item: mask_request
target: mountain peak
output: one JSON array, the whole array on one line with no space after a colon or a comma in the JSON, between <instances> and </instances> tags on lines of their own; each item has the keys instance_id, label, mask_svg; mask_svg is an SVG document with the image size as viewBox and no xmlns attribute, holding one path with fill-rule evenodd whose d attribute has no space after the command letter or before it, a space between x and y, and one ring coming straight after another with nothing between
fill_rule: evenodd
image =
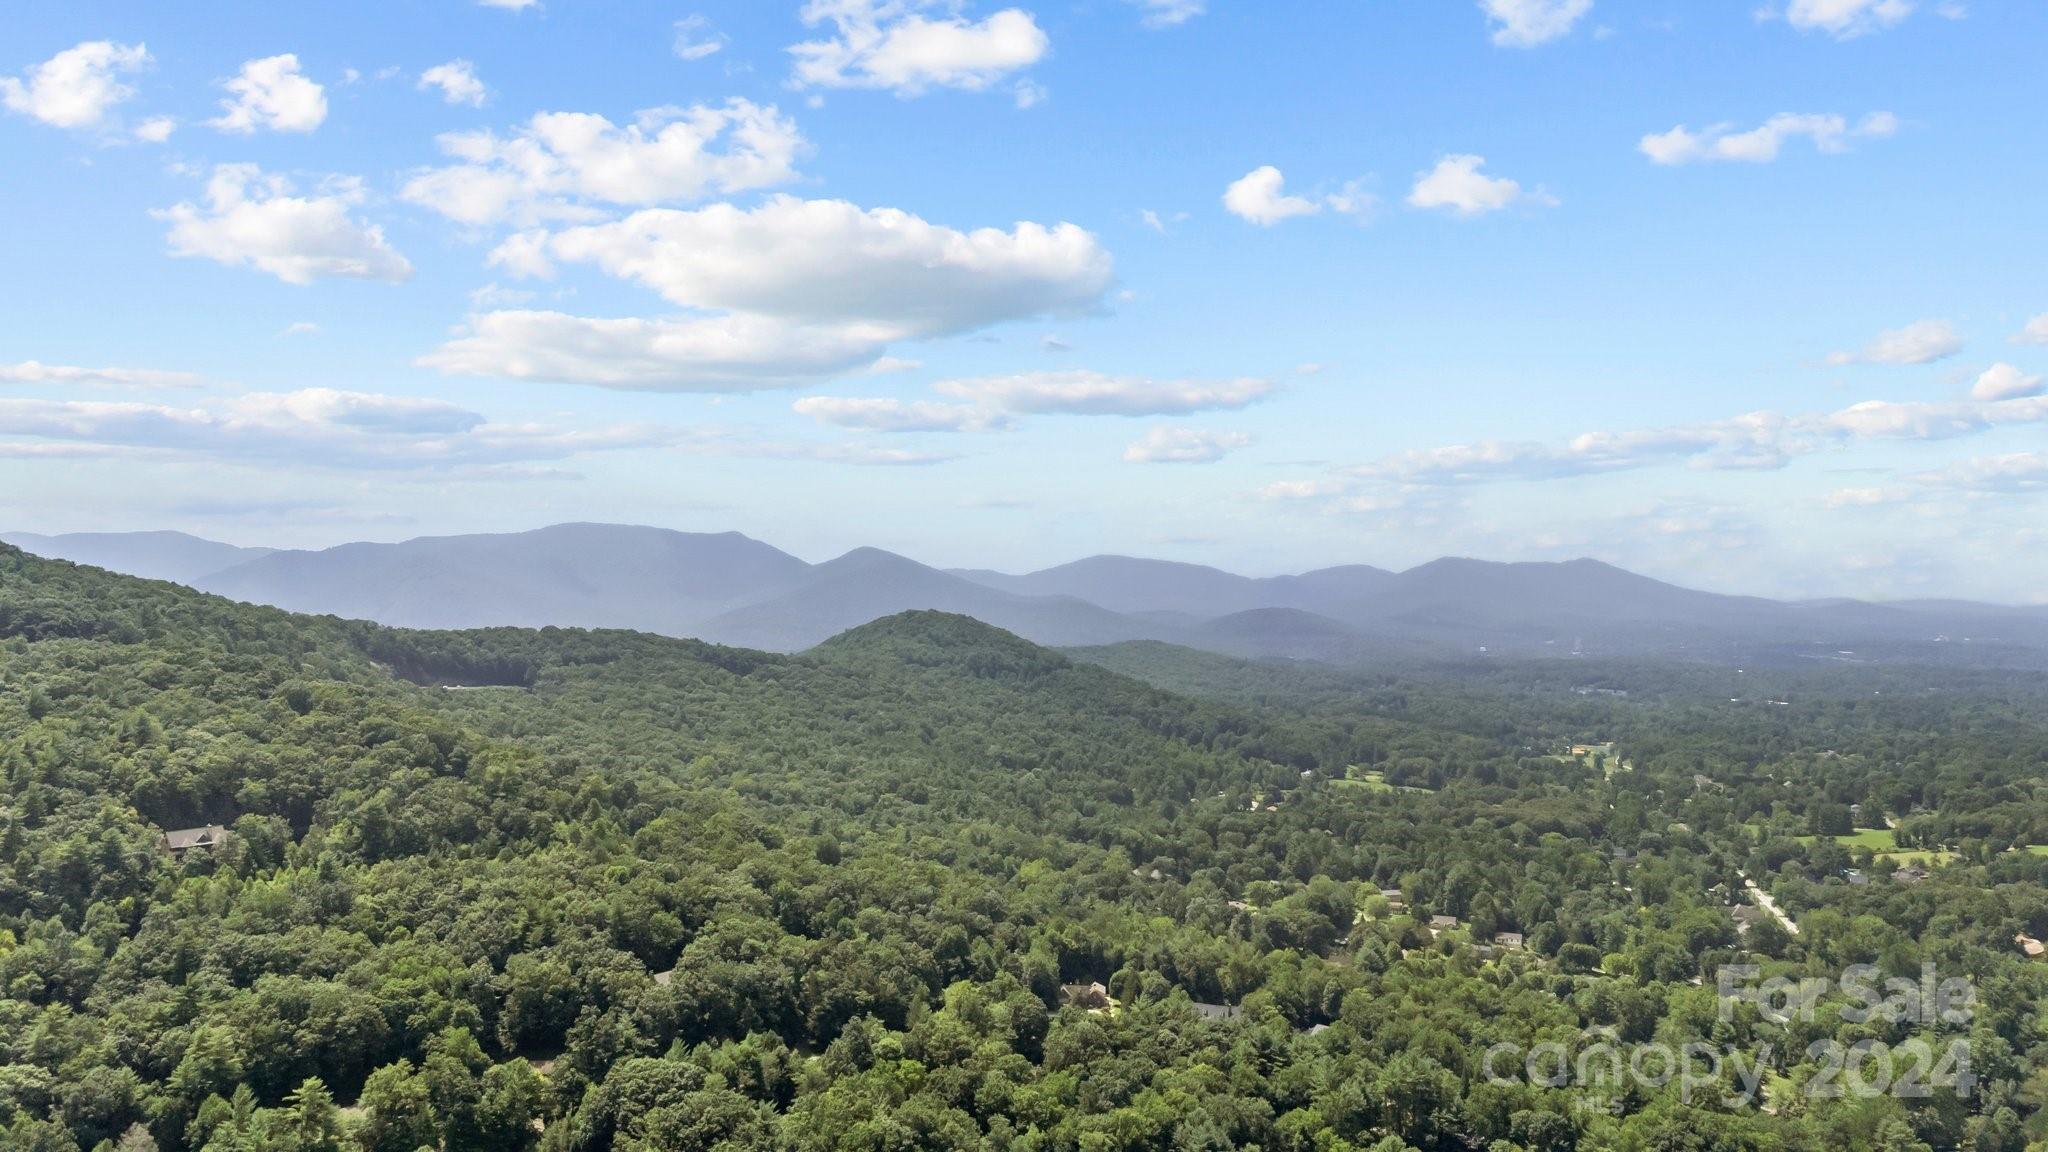
<instances>
[{"instance_id":1,"label":"mountain peak","mask_svg":"<svg viewBox=\"0 0 2048 1152\"><path fill-rule=\"evenodd\" d=\"M910 610L883 617L838 634L811 650L820 658L837 661L853 658L882 658L916 666L964 669L979 677L1003 679L1033 678L1070 666L1070 661L1058 652L1036 645L1013 633L965 615L933 610Z\"/></svg>"}]
</instances>

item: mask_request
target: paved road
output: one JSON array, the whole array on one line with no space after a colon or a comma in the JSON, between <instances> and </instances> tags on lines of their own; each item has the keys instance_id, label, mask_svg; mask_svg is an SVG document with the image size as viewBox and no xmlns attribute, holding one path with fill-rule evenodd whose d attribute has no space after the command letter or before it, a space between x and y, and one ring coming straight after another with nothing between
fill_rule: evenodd
<instances>
[{"instance_id":1,"label":"paved road","mask_svg":"<svg viewBox=\"0 0 2048 1152\"><path fill-rule=\"evenodd\" d=\"M1754 903L1765 910L1781 923L1790 935L1798 935L1801 929L1780 907L1771 895L1760 887L1755 881L1744 876L1744 884Z\"/></svg>"}]
</instances>

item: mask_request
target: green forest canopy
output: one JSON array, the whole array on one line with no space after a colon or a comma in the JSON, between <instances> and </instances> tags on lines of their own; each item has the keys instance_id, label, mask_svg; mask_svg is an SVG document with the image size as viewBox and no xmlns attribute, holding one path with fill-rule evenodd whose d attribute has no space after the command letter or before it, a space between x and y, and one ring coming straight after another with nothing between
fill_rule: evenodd
<instances>
[{"instance_id":1,"label":"green forest canopy","mask_svg":"<svg viewBox=\"0 0 2048 1152\"><path fill-rule=\"evenodd\" d=\"M1062 655L961 617L916 612L874 622L797 657L626 633L566 630L415 633L253 607L0 550L0 1148L200 1150L1137 1149L2024 1149L2048 1138L2048 970L2012 944L2048 932L2048 857L2017 849L2048 842L2048 717L2039 680L1909 670L1772 673L1731 692L1732 670L1568 664L1361 673L1250 664L1148 644ZM1910 1025L1718 1017L1714 976L1729 961L1822 976L1856 963L1970 976L1981 1000L1965 1026L1975 1089L1912 1099L1812 1099L1811 1042L1912 1039ZM1479 1071L1491 1044L1582 1043L1586 1035L1771 1050L1766 1108L1682 1098L1677 1087L1490 1085ZM1899 862L1835 837L1851 810L1866 828L1895 823L1895 844L1955 854L1920 883L1898 880ZM1763 882L1803 929L1736 925L1743 876ZM225 846L174 855L162 832L210 823L231 830ZM1587 740L1615 741L1633 768L1616 774L1556 752ZM1067 1005L1063 984L1103 982L1114 1009ZM1353 766L1424 791L1336 787ZM1489 948L1497 931L1523 934L1521 950Z\"/></svg>"}]
</instances>

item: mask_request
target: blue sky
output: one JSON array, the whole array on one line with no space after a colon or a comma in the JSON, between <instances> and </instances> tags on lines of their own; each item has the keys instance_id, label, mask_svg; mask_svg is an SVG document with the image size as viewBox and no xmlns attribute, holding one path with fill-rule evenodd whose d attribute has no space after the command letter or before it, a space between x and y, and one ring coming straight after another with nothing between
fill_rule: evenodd
<instances>
[{"instance_id":1,"label":"blue sky","mask_svg":"<svg viewBox=\"0 0 2048 1152\"><path fill-rule=\"evenodd\" d=\"M2048 459L2048 229L2041 228L2048 9L2023 3L1843 0L1756 4L1593 0L980 3L856 0L721 3L421 0L341 6L78 3L15 14L0 50L0 217L11 274L0 280L0 527L40 532L175 527L232 542L307 545L595 519L746 532L815 560L870 543L936 563L1031 568L1105 550L1172 557L1265 573L1356 561L1400 567L1446 553L1529 560L1591 555L1695 586L1766 593L2042 599Z\"/></svg>"}]
</instances>

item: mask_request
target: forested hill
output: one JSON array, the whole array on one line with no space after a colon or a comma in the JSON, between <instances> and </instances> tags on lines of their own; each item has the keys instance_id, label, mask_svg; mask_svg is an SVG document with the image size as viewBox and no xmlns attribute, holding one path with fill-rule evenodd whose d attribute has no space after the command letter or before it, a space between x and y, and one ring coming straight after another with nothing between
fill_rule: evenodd
<instances>
[{"instance_id":1,"label":"forested hill","mask_svg":"<svg viewBox=\"0 0 2048 1152\"><path fill-rule=\"evenodd\" d=\"M1698 755L1606 776L1598 764L1538 754L1541 721L1438 724L1459 711L1367 696L1290 717L1172 695L958 616L921 612L879 620L794 657L618 631L408 632L257 608L0 549L0 1147L48 1152L418 1152L796 1149L1506 1149L2020 1147L2041 1118L2044 972L2012 951L2015 931L2048 932L2048 858L1977 845L1921 887L1843 888L1836 844L1804 848L1786 804L1797 762L1736 793L1697 787ZM1610 1095L1483 1082L1486 1047L1615 1029L1633 1038L1755 1038L1754 1016L1716 1025L1712 971L1734 957L1793 973L1870 959L1915 974L1922 959L1980 979L1984 1094L1731 1108L1652 1089ZM1961 757L1900 788L1901 806L1974 782L2001 821L2037 809L2036 729L2019 727L2016 753L1985 771ZM1726 903L1747 867L1806 919L1799 938L1759 926L1743 944ZM1774 1093L1815 1074L1801 1047L1775 1036ZM173 857L164 830L225 825L225 844ZM1419 772L1402 788L1345 778L1352 760ZM1069 1003L1061 985L1092 981L1115 1003ZM1483 956L1496 931L1524 934L1527 948Z\"/></svg>"}]
</instances>

